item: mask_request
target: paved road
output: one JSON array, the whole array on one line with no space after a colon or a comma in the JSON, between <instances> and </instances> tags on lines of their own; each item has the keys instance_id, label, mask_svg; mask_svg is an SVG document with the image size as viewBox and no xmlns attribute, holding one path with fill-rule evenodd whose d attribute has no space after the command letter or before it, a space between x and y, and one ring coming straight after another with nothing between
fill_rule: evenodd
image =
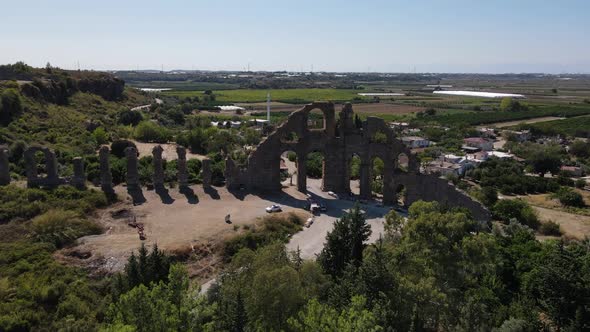
<instances>
[{"instance_id":1,"label":"paved road","mask_svg":"<svg viewBox=\"0 0 590 332\"><path fill-rule=\"evenodd\" d=\"M320 190L321 180L308 179L308 192L318 200L323 200L327 207L327 211L322 213L314 218L314 222L310 228L306 228L293 236L287 245L287 249L294 251L300 248L302 258L307 259L313 259L320 253L323 248L326 236L333 228L335 220L341 217L344 212L350 209L354 206L354 202L344 199L336 199L330 196L326 193ZM366 213L368 223L371 227L372 233L369 239L369 243L374 243L384 231L384 216L390 211L390 207L379 207L376 201L361 205L362 210Z\"/></svg>"}]
</instances>

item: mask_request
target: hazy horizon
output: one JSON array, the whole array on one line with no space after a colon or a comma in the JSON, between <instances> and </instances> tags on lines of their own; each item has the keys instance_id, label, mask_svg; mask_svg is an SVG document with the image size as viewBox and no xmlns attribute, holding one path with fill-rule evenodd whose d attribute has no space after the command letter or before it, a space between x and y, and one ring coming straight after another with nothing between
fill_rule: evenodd
<instances>
[{"instance_id":1,"label":"hazy horizon","mask_svg":"<svg viewBox=\"0 0 590 332\"><path fill-rule=\"evenodd\" d=\"M134 1L116 2L111 0L94 3L60 0L50 2L35 0L24 3L12 2L2 5L6 15L0 23L0 28L10 32L3 41L5 51L0 53L0 64L21 61L40 68L47 63L66 69L82 69L105 70L175 70L205 70L250 71L380 72L385 73L473 73L492 74L513 73L590 74L590 47L586 35L590 30L590 21L585 18L590 6L586 1L575 0L564 3L541 3L530 0L515 1L502 0L486 3L463 0L436 1L428 0L410 2L377 0L360 3L329 0L320 2L305 0L292 3L255 0L246 2L236 1Z\"/></svg>"}]
</instances>

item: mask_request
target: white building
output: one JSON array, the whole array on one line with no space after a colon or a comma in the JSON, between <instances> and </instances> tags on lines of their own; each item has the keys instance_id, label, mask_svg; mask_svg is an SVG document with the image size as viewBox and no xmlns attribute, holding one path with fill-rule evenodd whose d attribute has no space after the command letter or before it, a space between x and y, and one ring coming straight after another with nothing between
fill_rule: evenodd
<instances>
[{"instance_id":1,"label":"white building","mask_svg":"<svg viewBox=\"0 0 590 332\"><path fill-rule=\"evenodd\" d=\"M412 148L423 148L427 147L431 145L430 141L424 138L417 136L405 136L400 138L402 139L401 140L407 147Z\"/></svg>"}]
</instances>

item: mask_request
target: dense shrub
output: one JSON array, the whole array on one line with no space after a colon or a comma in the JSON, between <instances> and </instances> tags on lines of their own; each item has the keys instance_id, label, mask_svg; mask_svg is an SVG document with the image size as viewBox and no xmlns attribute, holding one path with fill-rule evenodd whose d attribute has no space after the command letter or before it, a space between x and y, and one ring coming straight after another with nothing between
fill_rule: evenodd
<instances>
[{"instance_id":1,"label":"dense shrub","mask_svg":"<svg viewBox=\"0 0 590 332\"><path fill-rule=\"evenodd\" d=\"M225 241L224 246L224 255L226 259L229 259L241 249L244 248L255 249L272 243L276 241L284 242L288 240L288 236L294 234L302 229L303 221L296 213L289 213L287 214L273 215L265 216L253 226L244 232Z\"/></svg>"},{"instance_id":2,"label":"dense shrub","mask_svg":"<svg viewBox=\"0 0 590 332\"><path fill-rule=\"evenodd\" d=\"M34 237L37 241L50 243L59 248L71 243L76 239L85 235L98 234L101 232L101 228L94 223L84 219L76 213L72 211L65 211L66 210L50 210L36 217L32 220L31 227Z\"/></svg>"},{"instance_id":3,"label":"dense shrub","mask_svg":"<svg viewBox=\"0 0 590 332\"><path fill-rule=\"evenodd\" d=\"M119 123L123 124L124 125L130 125L135 126L139 124L142 120L143 118L140 112L136 111L129 110L125 110L121 112L120 111L118 118Z\"/></svg>"},{"instance_id":4,"label":"dense shrub","mask_svg":"<svg viewBox=\"0 0 590 332\"><path fill-rule=\"evenodd\" d=\"M0 96L0 125L6 125L10 123L16 116L22 112L22 103L21 98L19 92L15 89L5 89Z\"/></svg>"},{"instance_id":5,"label":"dense shrub","mask_svg":"<svg viewBox=\"0 0 590 332\"><path fill-rule=\"evenodd\" d=\"M577 207L584 207L585 203L582 195L575 191L570 188L563 187L554 195L564 206Z\"/></svg>"},{"instance_id":6,"label":"dense shrub","mask_svg":"<svg viewBox=\"0 0 590 332\"><path fill-rule=\"evenodd\" d=\"M493 206L492 210L494 217L507 223L514 219L520 223L533 229L537 229L539 225L539 221L538 216L534 209L526 202L520 199L504 199L499 201Z\"/></svg>"},{"instance_id":7,"label":"dense shrub","mask_svg":"<svg viewBox=\"0 0 590 332\"><path fill-rule=\"evenodd\" d=\"M143 121L137 125L134 131L134 137L138 140L144 142L148 142L165 143L169 141L171 137L169 130L164 127L162 127L155 123L151 121Z\"/></svg>"},{"instance_id":8,"label":"dense shrub","mask_svg":"<svg viewBox=\"0 0 590 332\"><path fill-rule=\"evenodd\" d=\"M119 158L124 158L125 156L125 150L128 146L129 147L137 148L135 144L133 142L126 140L115 140L111 145L111 154Z\"/></svg>"},{"instance_id":9,"label":"dense shrub","mask_svg":"<svg viewBox=\"0 0 590 332\"><path fill-rule=\"evenodd\" d=\"M482 163L478 168L468 171L467 175L476 181L478 181L482 187L496 187L503 195L516 194L539 193L552 192L559 189L559 185L556 179L549 179L541 177L529 176L525 175L523 166L514 160L506 159L492 158Z\"/></svg>"},{"instance_id":10,"label":"dense shrub","mask_svg":"<svg viewBox=\"0 0 590 332\"><path fill-rule=\"evenodd\" d=\"M539 232L544 235L551 236L561 236L562 232L559 224L553 221L548 221L541 223L541 224L539 228Z\"/></svg>"},{"instance_id":11,"label":"dense shrub","mask_svg":"<svg viewBox=\"0 0 590 332\"><path fill-rule=\"evenodd\" d=\"M106 206L108 202L104 193L93 190L86 190L82 191L70 186L61 186L53 190L30 189L22 188L12 185L0 187L0 223L5 223L15 219L29 219L34 217L51 209L62 209L85 213L89 212L95 208Z\"/></svg>"}]
</instances>

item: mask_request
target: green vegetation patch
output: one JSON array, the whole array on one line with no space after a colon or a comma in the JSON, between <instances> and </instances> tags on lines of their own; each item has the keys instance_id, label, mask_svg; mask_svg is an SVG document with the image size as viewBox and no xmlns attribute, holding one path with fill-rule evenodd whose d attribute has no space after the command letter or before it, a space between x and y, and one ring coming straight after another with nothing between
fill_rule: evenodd
<instances>
[{"instance_id":1,"label":"green vegetation patch","mask_svg":"<svg viewBox=\"0 0 590 332\"><path fill-rule=\"evenodd\" d=\"M19 219L29 219L53 209L60 209L81 213L88 213L96 208L106 206L108 202L105 193L93 190L88 190L82 191L70 186L61 186L53 190L29 189L21 188L14 185L0 187L0 224Z\"/></svg>"},{"instance_id":2,"label":"green vegetation patch","mask_svg":"<svg viewBox=\"0 0 590 332\"><path fill-rule=\"evenodd\" d=\"M272 100L285 103L296 104L303 104L318 100L331 101L342 101L363 100L366 99L358 95L359 90L347 89L277 89L273 90L253 89L237 89L233 90L213 91L218 102L239 103L265 102L267 99L267 92L270 92ZM182 97L204 97L203 91L164 91L163 95Z\"/></svg>"}]
</instances>

